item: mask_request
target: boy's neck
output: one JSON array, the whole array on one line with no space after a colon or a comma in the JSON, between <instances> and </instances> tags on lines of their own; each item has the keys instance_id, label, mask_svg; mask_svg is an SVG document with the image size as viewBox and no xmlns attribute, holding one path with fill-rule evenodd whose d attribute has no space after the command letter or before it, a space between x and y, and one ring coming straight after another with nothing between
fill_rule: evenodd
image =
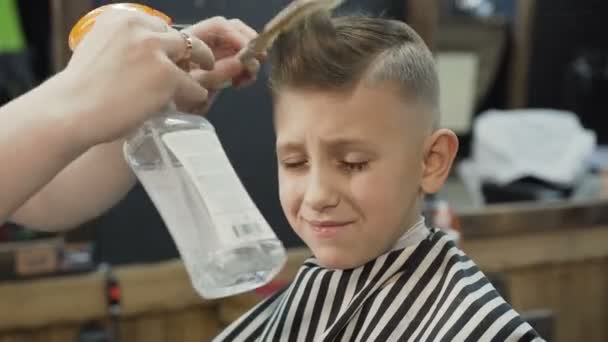
<instances>
[{"instance_id":1,"label":"boy's neck","mask_svg":"<svg viewBox=\"0 0 608 342\"><path fill-rule=\"evenodd\" d=\"M419 216L419 219L410 227L406 231L399 239L396 243L391 250L402 249L416 244L423 240L428 236L430 232L426 225L425 220L423 216Z\"/></svg>"}]
</instances>

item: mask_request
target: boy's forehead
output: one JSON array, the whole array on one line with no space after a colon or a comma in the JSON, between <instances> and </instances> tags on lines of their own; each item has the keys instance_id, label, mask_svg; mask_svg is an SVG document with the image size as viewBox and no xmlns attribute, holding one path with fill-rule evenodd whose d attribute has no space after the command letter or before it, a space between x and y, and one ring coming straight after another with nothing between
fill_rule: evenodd
<instances>
[{"instance_id":1,"label":"boy's forehead","mask_svg":"<svg viewBox=\"0 0 608 342\"><path fill-rule=\"evenodd\" d=\"M286 89L275 94L274 111L275 130L278 142L304 138L307 135L318 135L330 144L341 145L360 143L378 137L388 136L392 133L401 136L411 134L411 129L420 130L422 122L419 117L424 114L419 112L418 106L414 105L392 86L382 85L369 86L365 84L361 84L351 91L325 91L317 89Z\"/></svg>"},{"instance_id":2,"label":"boy's forehead","mask_svg":"<svg viewBox=\"0 0 608 342\"><path fill-rule=\"evenodd\" d=\"M357 112L383 109L392 112L398 112L404 115L411 114L420 114L424 110L416 96L410 91L391 81L364 79L353 85L341 88L330 88L308 87L304 88L286 87L272 92L274 117L278 116L296 113L300 111L317 111L326 107L338 107ZM332 116L332 119L340 119L340 116Z\"/></svg>"}]
</instances>

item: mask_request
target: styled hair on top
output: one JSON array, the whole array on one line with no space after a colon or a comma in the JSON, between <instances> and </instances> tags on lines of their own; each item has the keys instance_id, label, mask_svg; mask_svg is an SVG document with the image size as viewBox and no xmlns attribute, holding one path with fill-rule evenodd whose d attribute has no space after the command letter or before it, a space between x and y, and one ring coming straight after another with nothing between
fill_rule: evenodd
<instances>
[{"instance_id":1,"label":"styled hair on top","mask_svg":"<svg viewBox=\"0 0 608 342\"><path fill-rule=\"evenodd\" d=\"M391 81L407 96L413 95L434 112L433 122L437 121L439 111L438 104L439 91L438 80L434 59L432 54L421 38L411 27L400 21L355 15L332 17L326 13L312 16L300 24L281 34L277 39L270 54L270 87L275 94L284 88L333 90L337 91L353 89L360 81Z\"/></svg>"}]
</instances>

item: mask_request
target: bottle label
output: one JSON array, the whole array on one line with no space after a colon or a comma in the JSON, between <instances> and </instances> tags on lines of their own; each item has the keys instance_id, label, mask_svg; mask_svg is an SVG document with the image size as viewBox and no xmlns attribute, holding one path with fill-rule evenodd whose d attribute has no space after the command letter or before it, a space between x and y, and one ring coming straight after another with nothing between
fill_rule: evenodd
<instances>
[{"instance_id":1,"label":"bottle label","mask_svg":"<svg viewBox=\"0 0 608 342\"><path fill-rule=\"evenodd\" d=\"M208 210L217 235L221 242L227 245L233 245L260 239L276 239L275 235L247 192L231 164L215 132L210 130L186 130L167 133L162 136L162 140L171 151L184 168L185 172L195 186Z\"/></svg>"}]
</instances>

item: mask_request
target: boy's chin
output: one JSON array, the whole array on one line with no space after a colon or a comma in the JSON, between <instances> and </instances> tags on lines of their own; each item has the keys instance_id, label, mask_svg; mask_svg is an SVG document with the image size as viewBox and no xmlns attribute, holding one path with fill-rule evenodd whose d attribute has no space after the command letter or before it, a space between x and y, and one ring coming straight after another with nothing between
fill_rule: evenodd
<instances>
[{"instance_id":1,"label":"boy's chin","mask_svg":"<svg viewBox=\"0 0 608 342\"><path fill-rule=\"evenodd\" d=\"M314 248L312 251L319 264L324 267L330 269L337 269L342 270L353 269L361 266L374 259L373 255L368 258L356 255L352 250L348 251L343 250L343 249L327 247L322 247L318 248Z\"/></svg>"}]
</instances>

